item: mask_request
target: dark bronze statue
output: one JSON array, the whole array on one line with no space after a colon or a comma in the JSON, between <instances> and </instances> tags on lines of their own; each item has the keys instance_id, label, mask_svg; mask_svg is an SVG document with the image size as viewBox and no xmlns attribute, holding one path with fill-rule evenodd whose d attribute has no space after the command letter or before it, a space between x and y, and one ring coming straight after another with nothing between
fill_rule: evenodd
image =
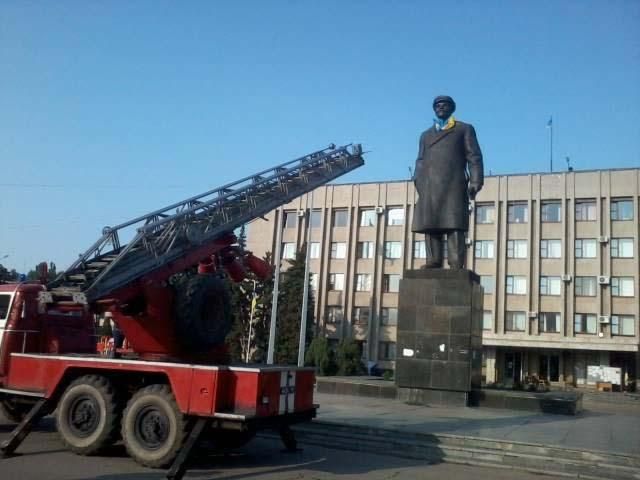
<instances>
[{"instance_id":1,"label":"dark bronze statue","mask_svg":"<svg viewBox=\"0 0 640 480\"><path fill-rule=\"evenodd\" d=\"M434 125L421 134L413 181L419 194L413 218L412 231L425 234L427 257L426 268L441 268L443 264L443 236L447 234L448 262L450 267L456 269L464 269L465 257L465 234L468 230L469 218L469 200L474 198L483 186L483 167L482 156L473 126L456 120L452 115L456 107L452 98L447 96L439 96L434 99L433 106L436 117Z\"/></svg>"}]
</instances>

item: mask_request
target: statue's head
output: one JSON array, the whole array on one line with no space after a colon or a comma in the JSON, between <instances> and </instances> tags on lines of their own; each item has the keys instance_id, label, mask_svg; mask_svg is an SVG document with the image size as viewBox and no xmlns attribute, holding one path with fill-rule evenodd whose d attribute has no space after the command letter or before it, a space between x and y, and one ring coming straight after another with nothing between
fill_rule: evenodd
<instances>
[{"instance_id":1,"label":"statue's head","mask_svg":"<svg viewBox=\"0 0 640 480\"><path fill-rule=\"evenodd\" d=\"M433 102L433 108L436 115L439 119L446 119L450 117L456 109L456 105L453 99L449 96L437 96Z\"/></svg>"}]
</instances>

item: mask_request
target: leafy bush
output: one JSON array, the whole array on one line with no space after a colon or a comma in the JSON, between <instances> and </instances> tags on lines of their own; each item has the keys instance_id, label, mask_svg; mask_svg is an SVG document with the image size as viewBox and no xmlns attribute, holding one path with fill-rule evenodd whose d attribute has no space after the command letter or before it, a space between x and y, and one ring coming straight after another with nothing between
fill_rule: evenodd
<instances>
[{"instance_id":1,"label":"leafy bush","mask_svg":"<svg viewBox=\"0 0 640 480\"><path fill-rule=\"evenodd\" d=\"M361 361L361 352L360 347L356 341L352 339L342 339L337 348L337 355L338 375L358 375L364 373L364 368Z\"/></svg>"},{"instance_id":2,"label":"leafy bush","mask_svg":"<svg viewBox=\"0 0 640 480\"><path fill-rule=\"evenodd\" d=\"M324 376L335 375L338 370L335 359L335 354L329 346L327 339L323 337L316 337L311 342L305 356L305 364L311 366L315 366L318 374Z\"/></svg>"}]
</instances>

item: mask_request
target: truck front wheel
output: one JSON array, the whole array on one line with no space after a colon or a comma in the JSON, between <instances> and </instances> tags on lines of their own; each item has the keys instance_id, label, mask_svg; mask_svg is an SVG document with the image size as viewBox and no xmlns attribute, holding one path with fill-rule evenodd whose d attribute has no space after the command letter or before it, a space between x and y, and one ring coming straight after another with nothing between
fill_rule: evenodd
<instances>
[{"instance_id":1,"label":"truck front wheel","mask_svg":"<svg viewBox=\"0 0 640 480\"><path fill-rule=\"evenodd\" d=\"M122 437L128 453L139 464L153 468L161 468L169 466L175 458L187 437L187 418L180 411L170 388L166 385L155 384L141 389L130 399L124 412L122 424Z\"/></svg>"},{"instance_id":2,"label":"truck front wheel","mask_svg":"<svg viewBox=\"0 0 640 480\"><path fill-rule=\"evenodd\" d=\"M67 388L63 394L58 405L56 418L58 431L64 444L73 452L83 455L91 455L114 443L118 438L118 427L120 423L121 412L114 388L107 378L96 375L85 375L74 380Z\"/></svg>"}]
</instances>

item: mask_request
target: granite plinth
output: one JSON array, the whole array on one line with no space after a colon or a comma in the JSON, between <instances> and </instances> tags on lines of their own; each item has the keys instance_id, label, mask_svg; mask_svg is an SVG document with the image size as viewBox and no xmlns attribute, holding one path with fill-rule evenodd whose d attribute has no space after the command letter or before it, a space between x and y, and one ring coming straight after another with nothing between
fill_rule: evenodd
<instances>
[{"instance_id":1,"label":"granite plinth","mask_svg":"<svg viewBox=\"0 0 640 480\"><path fill-rule=\"evenodd\" d=\"M483 297L478 275L468 270L427 269L406 271L400 285L397 339L396 383L399 388L441 390L455 392L468 392L480 388L481 370L481 348ZM435 394L412 392L412 397L441 398L443 394ZM458 394L450 398L460 398Z\"/></svg>"}]
</instances>

